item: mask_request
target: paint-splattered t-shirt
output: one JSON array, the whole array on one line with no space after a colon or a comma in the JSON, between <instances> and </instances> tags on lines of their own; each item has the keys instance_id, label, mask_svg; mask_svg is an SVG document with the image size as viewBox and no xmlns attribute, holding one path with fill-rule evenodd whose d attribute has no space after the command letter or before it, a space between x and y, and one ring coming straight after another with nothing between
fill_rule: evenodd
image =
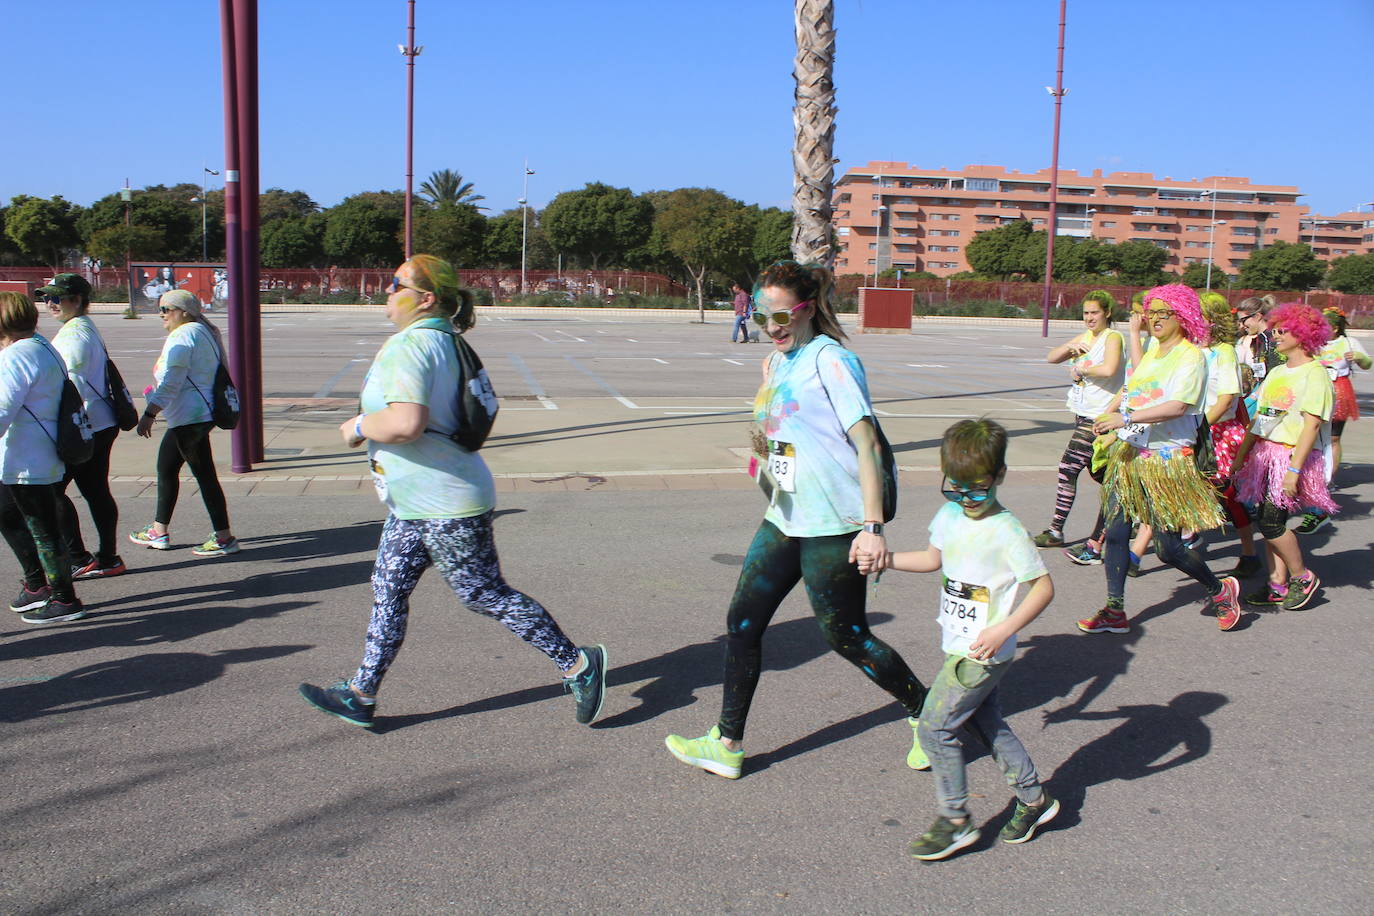
<instances>
[{"instance_id":1,"label":"paint-splattered t-shirt","mask_svg":"<svg viewBox=\"0 0 1374 916\"><path fill-rule=\"evenodd\" d=\"M1203 350L1207 366L1207 378L1204 402L1204 412L1210 411L1222 395L1229 394L1233 396L1231 404L1217 419L1217 423L1233 419L1237 412L1241 387L1239 363L1234 345L1222 343L1209 346Z\"/></svg>"},{"instance_id":2,"label":"paint-splattered t-shirt","mask_svg":"<svg viewBox=\"0 0 1374 916\"><path fill-rule=\"evenodd\" d=\"M495 506L494 482L483 458L452 441L448 434L457 428L456 410L459 388L459 366L451 338L452 324L436 317L415 322L387 339L364 380L361 399L364 414L379 411L394 403L424 404L429 410L428 430L413 442L389 445L368 440L368 453L379 498L397 518L406 520L474 517L490 510Z\"/></svg>"},{"instance_id":3,"label":"paint-splattered t-shirt","mask_svg":"<svg viewBox=\"0 0 1374 916\"><path fill-rule=\"evenodd\" d=\"M942 630L942 650L947 654L968 657L969 647L983 628L1004 621L1014 609L1019 585L1047 574L1045 565L1024 526L1007 509L980 519L969 519L957 503L948 503L939 510L929 526L930 545L941 552L942 586L937 618ZM1013 634L986 664L1008 662L1014 655L1018 639Z\"/></svg>"},{"instance_id":4,"label":"paint-splattered t-shirt","mask_svg":"<svg viewBox=\"0 0 1374 916\"><path fill-rule=\"evenodd\" d=\"M94 432L98 432L116 426L113 409L109 402L106 375L107 349L90 316L75 316L64 323L51 341L62 355L67 367L69 376L82 398Z\"/></svg>"},{"instance_id":5,"label":"paint-splattered t-shirt","mask_svg":"<svg viewBox=\"0 0 1374 916\"><path fill-rule=\"evenodd\" d=\"M1249 430L1261 438L1292 447L1296 445L1304 426L1303 414L1311 414L1326 422L1331 418L1334 396L1332 383L1323 365L1317 360L1313 359L1297 368L1285 363L1272 367L1256 393L1256 415Z\"/></svg>"},{"instance_id":6,"label":"paint-splattered t-shirt","mask_svg":"<svg viewBox=\"0 0 1374 916\"><path fill-rule=\"evenodd\" d=\"M1182 416L1169 420L1146 424L1144 434L1132 429L1137 425L1134 421L1116 432L1119 438L1142 448L1157 449L1168 447L1192 446L1196 442L1200 408L1205 393L1206 362L1200 350L1185 338L1175 344L1168 353L1162 355L1158 345L1146 352L1126 383L1121 407L1134 412L1172 401L1180 401L1187 405L1187 410Z\"/></svg>"},{"instance_id":7,"label":"paint-splattered t-shirt","mask_svg":"<svg viewBox=\"0 0 1374 916\"><path fill-rule=\"evenodd\" d=\"M1110 377L1082 376L1080 381L1070 386L1067 399L1067 407L1077 416L1094 419L1102 415L1119 392L1125 376L1125 342L1123 336L1116 330L1108 328L1103 330L1094 338L1091 331L1086 331L1074 340L1090 347L1088 351L1072 360L1072 366L1080 372L1106 363L1109 349L1114 341L1121 352L1116 373Z\"/></svg>"},{"instance_id":8,"label":"paint-splattered t-shirt","mask_svg":"<svg viewBox=\"0 0 1374 916\"><path fill-rule=\"evenodd\" d=\"M862 527L865 512L859 482L856 450L846 431L861 419L873 416L864 370L857 356L828 336L819 335L802 348L770 355L765 379L755 398L755 422L770 441L790 443L796 451L795 491L776 490L764 517L790 537L816 537L850 533Z\"/></svg>"}]
</instances>

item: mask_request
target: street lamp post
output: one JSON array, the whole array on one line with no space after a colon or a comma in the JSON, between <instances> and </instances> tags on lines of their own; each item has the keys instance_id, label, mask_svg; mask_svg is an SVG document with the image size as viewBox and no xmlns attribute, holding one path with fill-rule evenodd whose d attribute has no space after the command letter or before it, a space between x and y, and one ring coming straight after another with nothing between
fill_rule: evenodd
<instances>
[{"instance_id":1,"label":"street lamp post","mask_svg":"<svg viewBox=\"0 0 1374 916\"><path fill-rule=\"evenodd\" d=\"M882 269L882 257L883 227L889 213L887 205L880 205L877 209L879 216L879 222L877 228L877 247L875 251L874 266L874 275L873 286L877 287L879 274ZM890 247L890 229L889 227L888 239ZM889 267L891 259L889 255Z\"/></svg>"},{"instance_id":2,"label":"street lamp post","mask_svg":"<svg viewBox=\"0 0 1374 916\"><path fill-rule=\"evenodd\" d=\"M1051 175L1047 235L1047 250L1042 301L1042 337L1048 337L1053 262L1057 222L1058 165L1062 100L1067 91L1063 86L1063 71L1066 11L1066 0L1061 0L1059 15L1056 84L1054 88L1045 87L1055 100L1054 109Z\"/></svg>"},{"instance_id":3,"label":"street lamp post","mask_svg":"<svg viewBox=\"0 0 1374 916\"><path fill-rule=\"evenodd\" d=\"M203 166L202 181L202 192L199 198L202 208L202 262L208 262L208 233L207 210L207 198L206 175L213 175L218 176L220 171Z\"/></svg>"},{"instance_id":4,"label":"street lamp post","mask_svg":"<svg viewBox=\"0 0 1374 916\"><path fill-rule=\"evenodd\" d=\"M524 164L523 175L522 196L519 202L521 206L522 220L521 284L521 294L525 295L527 291L526 275L527 259L527 214L528 192L528 177L536 173L528 167L528 160L526 159Z\"/></svg>"},{"instance_id":5,"label":"street lamp post","mask_svg":"<svg viewBox=\"0 0 1374 916\"><path fill-rule=\"evenodd\" d=\"M415 59L423 50L423 46L415 47L415 0L408 0L408 15L407 44L397 46L399 50L406 59L407 74L406 129L406 188L404 202L404 245L405 257L408 261L412 254L413 224L412 218L413 208L413 123L414 101L414 71Z\"/></svg>"},{"instance_id":6,"label":"street lamp post","mask_svg":"<svg viewBox=\"0 0 1374 916\"><path fill-rule=\"evenodd\" d=\"M1209 292L1213 259L1213 249L1214 231L1217 224L1216 217L1216 190L1215 185L1213 188L1200 191L1198 196L1206 196L1210 198L1211 206L1211 211L1209 219L1209 232L1208 255L1205 289Z\"/></svg>"}]
</instances>

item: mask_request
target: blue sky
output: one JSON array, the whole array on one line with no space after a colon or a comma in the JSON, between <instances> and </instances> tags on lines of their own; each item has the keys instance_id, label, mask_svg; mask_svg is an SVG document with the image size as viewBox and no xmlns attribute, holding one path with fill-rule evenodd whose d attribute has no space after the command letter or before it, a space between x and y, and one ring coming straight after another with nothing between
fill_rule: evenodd
<instances>
[{"instance_id":1,"label":"blue sky","mask_svg":"<svg viewBox=\"0 0 1374 916\"><path fill-rule=\"evenodd\" d=\"M784 0L680 3L546 0L498 3L418 0L416 183L433 170L452 167L474 183L493 213L516 204L525 157L534 170L529 199L540 207L559 192L599 180L638 191L709 185L747 202L788 207L791 193L792 4ZM1185 179L1217 174L1299 186L1316 212L1333 213L1374 201L1374 125L1369 117L1374 1L1316 0L1301 4L1224 0L1070 0L1061 167L1143 171ZM223 156L218 7L215 0L130 0L124 3L2 0L13 56L1 109L13 140L0 148L0 197L59 194L85 205L120 186L199 181L202 162L218 169ZM836 0L839 169L880 158L953 169L977 162L1031 171L1049 166L1057 17L1057 0ZM260 3L262 186L301 189L326 206L355 191L404 187L404 1L395 0L277 0Z\"/></svg>"}]
</instances>

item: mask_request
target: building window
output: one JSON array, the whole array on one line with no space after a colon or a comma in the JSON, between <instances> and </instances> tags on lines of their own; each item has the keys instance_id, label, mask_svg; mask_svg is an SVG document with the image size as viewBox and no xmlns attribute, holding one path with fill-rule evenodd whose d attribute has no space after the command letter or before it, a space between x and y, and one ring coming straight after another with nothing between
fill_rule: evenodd
<instances>
[{"instance_id":1,"label":"building window","mask_svg":"<svg viewBox=\"0 0 1374 916\"><path fill-rule=\"evenodd\" d=\"M1104 228L1113 228L1117 225L1115 221L1102 221L1099 225Z\"/></svg>"},{"instance_id":2,"label":"building window","mask_svg":"<svg viewBox=\"0 0 1374 916\"><path fill-rule=\"evenodd\" d=\"M996 192L1000 190L998 180L985 178L969 178L965 180L965 189L975 191Z\"/></svg>"},{"instance_id":3,"label":"building window","mask_svg":"<svg viewBox=\"0 0 1374 916\"><path fill-rule=\"evenodd\" d=\"M1032 226L1042 226L1046 224L1046 220L1041 218L1036 218L1032 219Z\"/></svg>"},{"instance_id":4,"label":"building window","mask_svg":"<svg viewBox=\"0 0 1374 916\"><path fill-rule=\"evenodd\" d=\"M1000 202L1000 208L1017 208L1020 206L1017 202L1004 200Z\"/></svg>"}]
</instances>

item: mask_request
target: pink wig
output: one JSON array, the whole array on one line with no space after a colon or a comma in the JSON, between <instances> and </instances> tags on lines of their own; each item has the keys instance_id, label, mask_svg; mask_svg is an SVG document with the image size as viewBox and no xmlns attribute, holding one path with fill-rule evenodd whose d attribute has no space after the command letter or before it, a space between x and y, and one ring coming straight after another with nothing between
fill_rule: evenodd
<instances>
[{"instance_id":1,"label":"pink wig","mask_svg":"<svg viewBox=\"0 0 1374 916\"><path fill-rule=\"evenodd\" d=\"M1331 338L1331 328L1318 309L1298 302L1281 304L1267 316L1270 329L1283 329L1292 333L1304 351L1310 356L1315 355Z\"/></svg>"},{"instance_id":2,"label":"pink wig","mask_svg":"<svg viewBox=\"0 0 1374 916\"><path fill-rule=\"evenodd\" d=\"M1144 308L1148 311L1152 300L1159 300L1167 304L1174 313L1187 339L1197 346L1206 346L1210 337L1210 325L1202 315L1198 294L1194 290L1184 284L1172 284L1157 286L1147 291L1144 297Z\"/></svg>"}]
</instances>

